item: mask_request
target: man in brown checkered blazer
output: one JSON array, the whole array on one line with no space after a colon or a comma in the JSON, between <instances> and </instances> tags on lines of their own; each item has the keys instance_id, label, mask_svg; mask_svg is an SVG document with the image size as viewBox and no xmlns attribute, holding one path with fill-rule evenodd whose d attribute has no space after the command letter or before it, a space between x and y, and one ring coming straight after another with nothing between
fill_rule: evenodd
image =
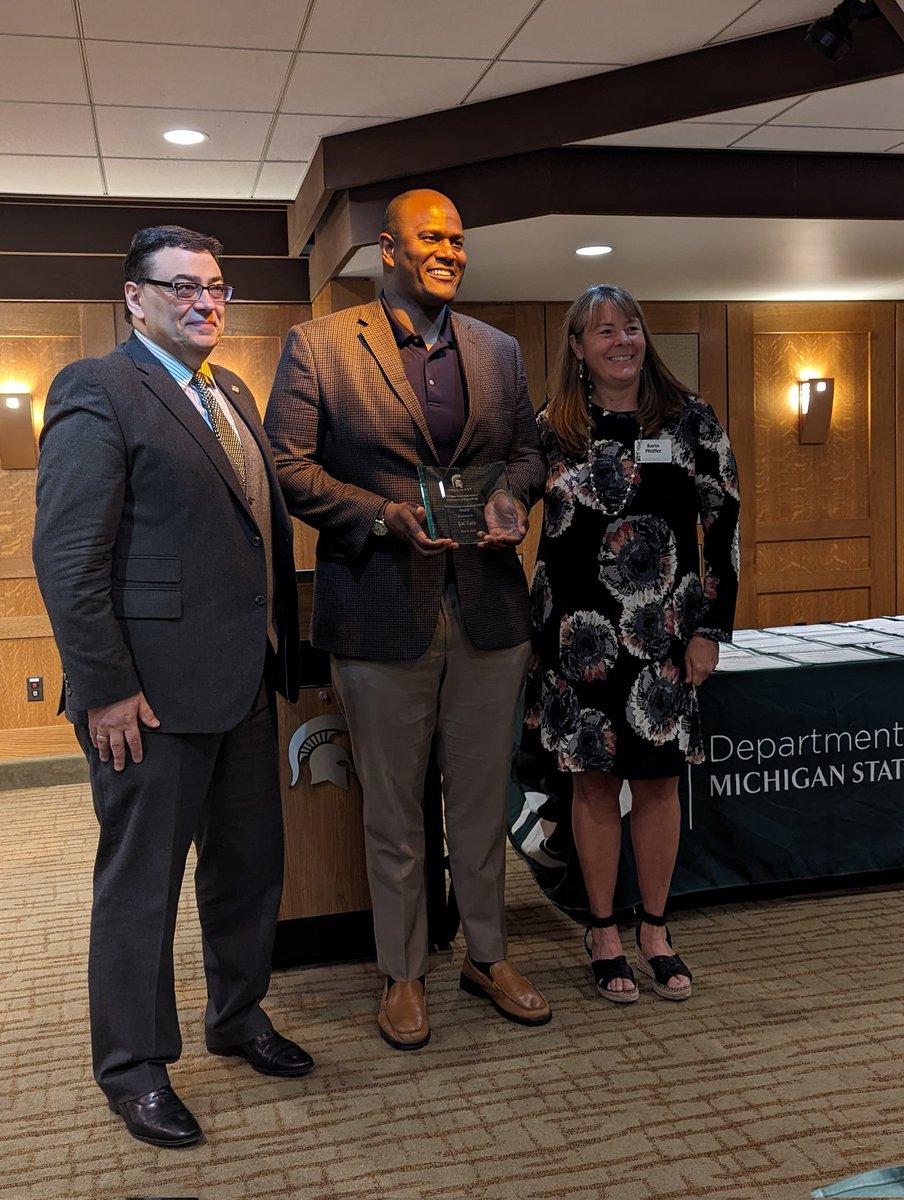
<instances>
[{"instance_id":1,"label":"man in brown checkered blazer","mask_svg":"<svg viewBox=\"0 0 904 1200\"><path fill-rule=\"evenodd\" d=\"M421 190L399 195L388 207L380 240L384 289L377 301L296 326L290 333L276 376L265 421L290 512L319 530L311 642L331 653L333 681L349 725L356 767L363 787L367 862L379 965L387 976L378 1017L381 1036L396 1049L417 1049L430 1038L425 996L428 949L424 871L423 782L434 737L442 776L447 844L467 949L460 980L464 990L491 1001L502 1016L528 1026L544 1024L552 1015L545 999L506 959L504 904L504 812L515 712L528 658L529 615L526 583L515 549L527 531L527 512L542 492L545 470L517 341L490 326L449 311L467 264L461 222L452 202L437 192ZM428 538L418 482L418 464L462 468L505 462L511 490L492 494L485 511L487 530L477 545L460 545L448 537Z\"/></svg>"}]
</instances>

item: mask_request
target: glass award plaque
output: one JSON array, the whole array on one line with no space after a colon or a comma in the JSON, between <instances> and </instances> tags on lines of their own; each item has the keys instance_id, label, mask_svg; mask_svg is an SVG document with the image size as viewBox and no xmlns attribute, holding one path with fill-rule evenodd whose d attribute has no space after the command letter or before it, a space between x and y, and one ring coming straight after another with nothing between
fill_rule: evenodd
<instances>
[{"instance_id":1,"label":"glass award plaque","mask_svg":"<svg viewBox=\"0 0 904 1200\"><path fill-rule=\"evenodd\" d=\"M484 509L489 498L496 491L510 491L505 462L496 462L467 468L449 467L445 468L419 464L418 473L422 502L426 511L427 529L430 539L449 538L461 545L475 545L479 534L488 532Z\"/></svg>"}]
</instances>

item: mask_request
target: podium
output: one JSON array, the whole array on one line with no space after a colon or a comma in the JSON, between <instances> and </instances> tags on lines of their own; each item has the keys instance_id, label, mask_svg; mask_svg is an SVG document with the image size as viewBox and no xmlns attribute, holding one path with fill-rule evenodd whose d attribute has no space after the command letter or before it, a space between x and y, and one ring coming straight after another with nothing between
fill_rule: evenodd
<instances>
[{"instance_id":1,"label":"podium","mask_svg":"<svg viewBox=\"0 0 904 1200\"><path fill-rule=\"evenodd\" d=\"M373 957L374 949L370 899L365 868L361 787L353 766L349 735L330 681L329 656L301 642L301 687L298 699L293 705L278 697L279 768L285 836L285 878L273 956L275 968L347 958ZM300 629L305 633L309 626L313 586L313 571L298 571Z\"/></svg>"}]
</instances>

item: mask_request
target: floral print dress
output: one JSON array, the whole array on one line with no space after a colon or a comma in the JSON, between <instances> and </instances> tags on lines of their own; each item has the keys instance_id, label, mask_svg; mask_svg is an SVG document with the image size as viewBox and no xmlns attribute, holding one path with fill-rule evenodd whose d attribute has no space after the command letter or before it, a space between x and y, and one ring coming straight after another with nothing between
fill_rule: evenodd
<instances>
[{"instance_id":1,"label":"floral print dress","mask_svg":"<svg viewBox=\"0 0 904 1200\"><path fill-rule=\"evenodd\" d=\"M537 737L563 772L601 770L625 779L662 778L679 774L685 762L702 762L703 754L696 689L685 680L684 651L694 633L720 642L730 640L737 591L739 494L736 464L729 442L712 408L689 395L680 414L666 422L657 436L671 445L670 461L645 462L634 445L642 435L635 413L591 408L593 424L589 451L579 458L563 452L542 409L537 419L549 466L544 501L544 524L531 589L533 627L525 722L528 741ZM704 571L701 578L697 523L702 524Z\"/></svg>"}]
</instances>

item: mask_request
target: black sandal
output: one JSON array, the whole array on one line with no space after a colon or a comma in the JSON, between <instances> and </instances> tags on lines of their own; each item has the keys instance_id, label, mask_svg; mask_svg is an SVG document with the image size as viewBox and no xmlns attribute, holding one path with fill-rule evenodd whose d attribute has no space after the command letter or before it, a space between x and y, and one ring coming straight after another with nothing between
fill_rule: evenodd
<instances>
[{"instance_id":1,"label":"black sandal","mask_svg":"<svg viewBox=\"0 0 904 1200\"><path fill-rule=\"evenodd\" d=\"M656 916L650 914L641 908L640 919L636 929L637 965L640 970L653 979L653 988L657 995L668 1000L681 1001L687 999L691 993L692 974L679 955L655 955L648 959L644 955L640 946L640 928L643 923L665 928L666 943L671 947L672 943L664 915ZM668 984L669 979L677 975L685 975L689 982L682 987L673 987Z\"/></svg>"},{"instance_id":2,"label":"black sandal","mask_svg":"<svg viewBox=\"0 0 904 1200\"><path fill-rule=\"evenodd\" d=\"M591 967L597 989L604 998L614 1003L623 1004L633 1003L638 999L639 991L635 976L624 955L606 959L593 959L590 938L592 928L607 928L616 924L614 913L604 918L592 916L585 933L584 944L591 961ZM612 990L607 985L617 978L629 980L633 985L631 989L623 990Z\"/></svg>"}]
</instances>

